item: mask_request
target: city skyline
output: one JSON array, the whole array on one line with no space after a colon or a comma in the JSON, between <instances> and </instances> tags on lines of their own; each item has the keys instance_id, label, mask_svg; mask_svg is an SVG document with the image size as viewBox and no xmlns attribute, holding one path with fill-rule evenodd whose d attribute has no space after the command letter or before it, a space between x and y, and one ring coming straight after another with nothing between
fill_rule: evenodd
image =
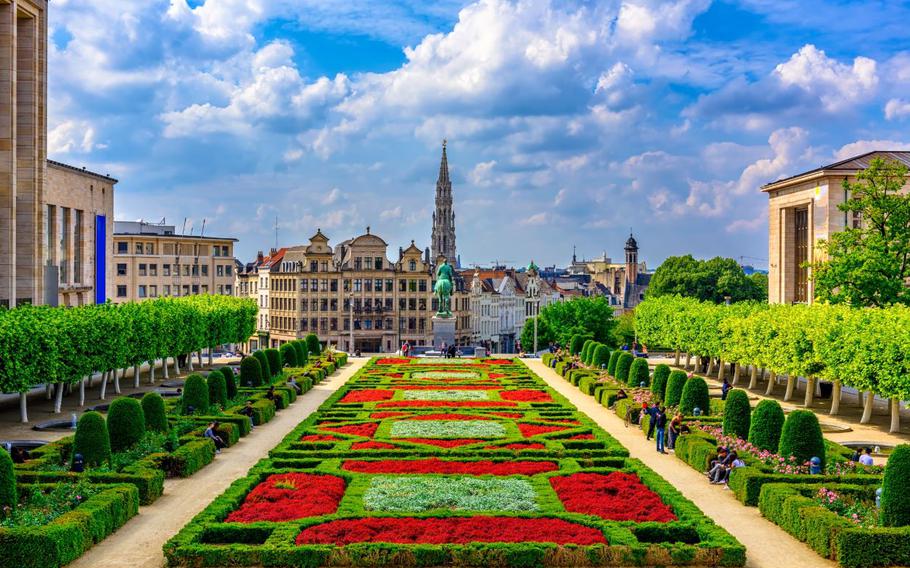
<instances>
[{"instance_id":1,"label":"city skyline","mask_svg":"<svg viewBox=\"0 0 910 568\"><path fill-rule=\"evenodd\" d=\"M631 225L642 248L642 259L653 267L670 254L767 258L767 202L761 184L870 149L905 149L910 104L902 94L910 82L910 47L898 24L908 7L895 2L873 11L859 3L811 3L798 12L772 3L707 1L562 3L488 1L423 4L354 2L338 8L297 2L163 1L131 4L69 0L49 8L49 157L118 177L116 218L189 222L197 233L205 217L206 233L239 237L237 257L247 259L273 242L278 215L280 244L303 242L316 227L345 239L369 225L391 243L429 245L439 143L447 138L462 263L487 263L502 256L521 266L532 258L541 265L566 264L575 243L581 256L618 256Z\"/></svg>"}]
</instances>

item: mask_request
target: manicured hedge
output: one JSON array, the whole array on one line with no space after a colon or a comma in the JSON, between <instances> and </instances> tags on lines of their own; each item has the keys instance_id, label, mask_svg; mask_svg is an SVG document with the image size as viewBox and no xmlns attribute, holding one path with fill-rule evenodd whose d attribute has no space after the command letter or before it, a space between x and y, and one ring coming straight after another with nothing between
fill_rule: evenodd
<instances>
[{"instance_id":1,"label":"manicured hedge","mask_svg":"<svg viewBox=\"0 0 910 568\"><path fill-rule=\"evenodd\" d=\"M307 348L308 354L311 356L317 356L321 354L322 350L321 345L317 336L315 333L311 333L306 336L305 340Z\"/></svg>"},{"instance_id":2,"label":"manicured hedge","mask_svg":"<svg viewBox=\"0 0 910 568\"><path fill-rule=\"evenodd\" d=\"M18 496L12 459L9 453L4 449L0 448L0 519L5 518L5 507L14 508L18 502Z\"/></svg>"},{"instance_id":3,"label":"manicured hedge","mask_svg":"<svg viewBox=\"0 0 910 568\"><path fill-rule=\"evenodd\" d=\"M291 343L285 343L280 346L279 351L283 365L291 367L295 367L298 366L297 355L297 351Z\"/></svg>"},{"instance_id":4,"label":"manicured hedge","mask_svg":"<svg viewBox=\"0 0 910 568\"><path fill-rule=\"evenodd\" d=\"M308 362L308 351L306 342L303 340L295 340L290 342L295 351L296 355L297 366L305 366Z\"/></svg>"},{"instance_id":5,"label":"manicured hedge","mask_svg":"<svg viewBox=\"0 0 910 568\"><path fill-rule=\"evenodd\" d=\"M668 378L671 372L671 370L669 366L665 364L660 364L655 367L651 387L651 392L660 401L664 401L666 392Z\"/></svg>"},{"instance_id":6,"label":"manicured hedge","mask_svg":"<svg viewBox=\"0 0 910 568\"><path fill-rule=\"evenodd\" d=\"M709 391L706 382L700 377L695 376L685 381L679 404L679 410L685 415L693 415L696 408L700 409L703 415L710 415Z\"/></svg>"},{"instance_id":7,"label":"manicured hedge","mask_svg":"<svg viewBox=\"0 0 910 568\"><path fill-rule=\"evenodd\" d=\"M751 408L748 393L741 389L734 389L728 392L723 415L723 430L724 434L737 437L744 440L748 439L750 429L751 415Z\"/></svg>"},{"instance_id":8,"label":"manicured hedge","mask_svg":"<svg viewBox=\"0 0 910 568\"><path fill-rule=\"evenodd\" d=\"M131 448L140 442L144 436L146 431L145 418L141 403L135 399L122 396L111 403L108 411L107 424L110 440L110 448L112 453L122 452Z\"/></svg>"},{"instance_id":9,"label":"manicured hedge","mask_svg":"<svg viewBox=\"0 0 910 568\"><path fill-rule=\"evenodd\" d=\"M630 370L634 359L633 355L627 352L621 352L617 361L615 372L615 379L621 383L628 383Z\"/></svg>"},{"instance_id":10,"label":"manicured hedge","mask_svg":"<svg viewBox=\"0 0 910 568\"><path fill-rule=\"evenodd\" d=\"M79 418L73 444L73 455L81 454L87 467L97 466L109 462L111 454L110 438L104 417L99 412L87 411Z\"/></svg>"},{"instance_id":11,"label":"manicured hedge","mask_svg":"<svg viewBox=\"0 0 910 568\"><path fill-rule=\"evenodd\" d=\"M207 376L206 381L208 388L210 404L219 406L223 408L227 405L228 401L227 385L223 373L219 370L214 370Z\"/></svg>"},{"instance_id":12,"label":"manicured hedge","mask_svg":"<svg viewBox=\"0 0 910 568\"><path fill-rule=\"evenodd\" d=\"M278 349L271 348L263 350L268 360L271 378L275 378L280 374L283 367L281 356Z\"/></svg>"},{"instance_id":13,"label":"manicured hedge","mask_svg":"<svg viewBox=\"0 0 910 568\"><path fill-rule=\"evenodd\" d=\"M681 400L683 391L687 380L687 374L683 371L679 370L675 370L670 373L667 382L667 386L665 390L665 397L664 401L667 407L679 406Z\"/></svg>"},{"instance_id":14,"label":"manicured hedge","mask_svg":"<svg viewBox=\"0 0 910 568\"><path fill-rule=\"evenodd\" d=\"M267 384L271 382L271 379L274 374L267 355L262 349L253 353L252 356L258 361L260 365L262 381Z\"/></svg>"},{"instance_id":15,"label":"manicured hedge","mask_svg":"<svg viewBox=\"0 0 910 568\"><path fill-rule=\"evenodd\" d=\"M596 369L605 369L609 361L610 353L609 348L602 344L597 344L593 351L592 362L592 366Z\"/></svg>"},{"instance_id":16,"label":"manicured hedge","mask_svg":"<svg viewBox=\"0 0 910 568\"><path fill-rule=\"evenodd\" d=\"M157 392L147 392L140 401L145 419L146 431L167 432L169 427L166 415L165 404L163 398Z\"/></svg>"},{"instance_id":17,"label":"manicured hedge","mask_svg":"<svg viewBox=\"0 0 910 568\"><path fill-rule=\"evenodd\" d=\"M794 410L789 415L784 424L778 449L778 453L784 457L794 456L798 463L802 464L814 457L819 457L823 470L826 460L825 444L818 419L814 412L807 410Z\"/></svg>"},{"instance_id":18,"label":"manicured hedge","mask_svg":"<svg viewBox=\"0 0 910 568\"><path fill-rule=\"evenodd\" d=\"M620 356L623 352L619 350L616 350L611 352L608 360L607 371L611 377L615 377L615 373L618 360Z\"/></svg>"},{"instance_id":19,"label":"manicured hedge","mask_svg":"<svg viewBox=\"0 0 910 568\"><path fill-rule=\"evenodd\" d=\"M776 400L766 399L760 401L752 413L751 417L748 441L760 449L776 452L779 446L780 438L785 419L784 411Z\"/></svg>"},{"instance_id":20,"label":"manicured hedge","mask_svg":"<svg viewBox=\"0 0 910 568\"><path fill-rule=\"evenodd\" d=\"M910 525L910 445L902 444L897 446L889 457L885 470L881 503L881 520L883 525L891 527L904 527Z\"/></svg>"},{"instance_id":21,"label":"manicured hedge","mask_svg":"<svg viewBox=\"0 0 910 568\"><path fill-rule=\"evenodd\" d=\"M208 411L210 404L208 387L204 378L201 374L193 373L186 378L181 401L181 412L184 414L205 413Z\"/></svg>"},{"instance_id":22,"label":"manicured hedge","mask_svg":"<svg viewBox=\"0 0 910 568\"><path fill-rule=\"evenodd\" d=\"M265 381L260 358L252 356L243 359L240 368L240 385L248 387L257 387L263 385Z\"/></svg>"},{"instance_id":23,"label":"manicured hedge","mask_svg":"<svg viewBox=\"0 0 910 568\"><path fill-rule=\"evenodd\" d=\"M648 387L650 383L650 372L647 360L642 358L635 358L631 365L629 372L628 385L636 387Z\"/></svg>"}]
</instances>

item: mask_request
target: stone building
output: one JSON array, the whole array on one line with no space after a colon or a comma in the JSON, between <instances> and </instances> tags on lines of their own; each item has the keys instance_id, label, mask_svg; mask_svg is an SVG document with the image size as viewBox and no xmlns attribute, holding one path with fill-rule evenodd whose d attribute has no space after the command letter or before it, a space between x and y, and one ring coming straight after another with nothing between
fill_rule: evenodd
<instances>
[{"instance_id":1,"label":"stone building","mask_svg":"<svg viewBox=\"0 0 910 568\"><path fill-rule=\"evenodd\" d=\"M199 294L234 295L235 265L233 247L237 239L176 234L174 225L119 221L114 223L113 286L115 302L139 301L162 296L185 296Z\"/></svg>"},{"instance_id":2,"label":"stone building","mask_svg":"<svg viewBox=\"0 0 910 568\"><path fill-rule=\"evenodd\" d=\"M310 239L309 244L287 248L281 261L269 267L269 340L272 347L314 332L323 343L333 344L341 350L369 352L395 352L405 340L416 346L431 346L433 338L431 319L437 308L433 292L434 266L429 260L430 250L421 251L413 242L406 248L400 248L396 260L389 259L387 242L367 229L365 233L332 247L328 237L319 230ZM464 282L458 279L453 297L459 337L468 338Z\"/></svg>"},{"instance_id":3,"label":"stone building","mask_svg":"<svg viewBox=\"0 0 910 568\"><path fill-rule=\"evenodd\" d=\"M769 196L769 270L768 295L770 303L812 303L814 296L811 273L805 265L822 259L816 243L847 227L856 227L862 220L837 208L849 198L843 187L843 180L854 181L856 174L869 166L873 158L882 158L910 165L910 151L872 151L767 184L760 189ZM904 189L910 190L910 184Z\"/></svg>"},{"instance_id":4,"label":"stone building","mask_svg":"<svg viewBox=\"0 0 910 568\"><path fill-rule=\"evenodd\" d=\"M255 300L258 306L257 331L243 347L248 353L270 345L269 339L270 331L269 306L270 276L272 267L278 266L283 260L288 248L274 249L265 257L262 251L258 252L256 260L246 264L236 262L236 274L234 290L236 296L249 298Z\"/></svg>"},{"instance_id":5,"label":"stone building","mask_svg":"<svg viewBox=\"0 0 910 568\"><path fill-rule=\"evenodd\" d=\"M591 280L586 295L602 295L608 298L618 314L624 313L632 310L642 301L650 281L651 275L647 270L646 263L638 258L639 246L631 232L624 246L625 263L614 263L604 254L602 258L589 261L578 261L573 254L573 265L576 272L583 266L583 271L589 275Z\"/></svg>"}]
</instances>

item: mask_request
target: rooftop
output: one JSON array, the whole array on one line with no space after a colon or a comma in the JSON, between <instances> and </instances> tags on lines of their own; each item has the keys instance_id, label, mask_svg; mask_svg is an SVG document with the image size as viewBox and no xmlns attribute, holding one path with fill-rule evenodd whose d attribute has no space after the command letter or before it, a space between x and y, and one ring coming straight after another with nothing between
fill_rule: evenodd
<instances>
[{"instance_id":1,"label":"rooftop","mask_svg":"<svg viewBox=\"0 0 910 568\"><path fill-rule=\"evenodd\" d=\"M118 183L118 180L108 175L99 173L89 170L84 167L80 168L60 162L48 159L47 161L48 165L75 172L80 174L92 176L114 184Z\"/></svg>"},{"instance_id":2,"label":"rooftop","mask_svg":"<svg viewBox=\"0 0 910 568\"><path fill-rule=\"evenodd\" d=\"M868 168L874 158L882 158L898 162L910 168L910 151L896 151L876 150L852 157L791 176L768 183L761 187L762 191L768 191L776 188L781 185L786 185L795 180L812 177L817 174L827 173L844 175Z\"/></svg>"}]
</instances>

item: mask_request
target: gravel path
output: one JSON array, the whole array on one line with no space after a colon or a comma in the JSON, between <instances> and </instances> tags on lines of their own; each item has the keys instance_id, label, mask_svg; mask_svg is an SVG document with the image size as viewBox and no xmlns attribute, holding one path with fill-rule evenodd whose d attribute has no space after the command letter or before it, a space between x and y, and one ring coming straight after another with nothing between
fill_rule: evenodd
<instances>
[{"instance_id":1,"label":"gravel path","mask_svg":"<svg viewBox=\"0 0 910 568\"><path fill-rule=\"evenodd\" d=\"M836 567L835 563L822 558L808 547L785 532L776 525L762 518L757 508L745 506L736 499L729 490L709 484L706 477L672 455L662 455L656 452L654 442L648 442L637 427L627 428L624 423L615 413L599 404L593 397L584 394L537 359L524 362L553 388L568 399L627 448L631 456L639 459L671 483L719 525L725 528L747 547L747 566L757 568L780 568L788 566L797 566L801 568Z\"/></svg>"}]
</instances>

